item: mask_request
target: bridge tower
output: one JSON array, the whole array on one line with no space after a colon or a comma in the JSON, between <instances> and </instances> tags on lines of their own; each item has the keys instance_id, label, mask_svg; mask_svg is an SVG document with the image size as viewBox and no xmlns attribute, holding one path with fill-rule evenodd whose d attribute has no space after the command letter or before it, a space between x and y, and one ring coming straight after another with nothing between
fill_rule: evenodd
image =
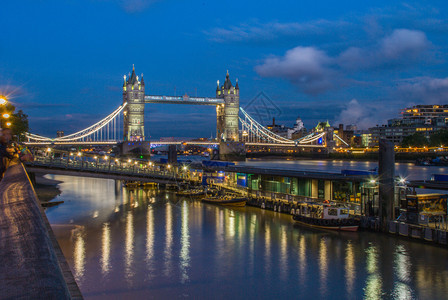
<instances>
[{"instance_id":1,"label":"bridge tower","mask_svg":"<svg viewBox=\"0 0 448 300\"><path fill-rule=\"evenodd\" d=\"M128 79L124 75L123 92L123 103L127 102L128 103L123 112L124 118L124 141L145 141L144 124L145 86L142 74L141 80L140 82L138 77L135 73L135 67L133 66L132 73Z\"/></svg>"},{"instance_id":2,"label":"bridge tower","mask_svg":"<svg viewBox=\"0 0 448 300\"><path fill-rule=\"evenodd\" d=\"M229 78L229 74L227 70L225 82L222 86L219 86L219 81L217 82L216 97L224 100L224 104L217 105L217 138L219 142L224 141L239 141L238 117L239 111L239 92L238 79L234 88Z\"/></svg>"}]
</instances>

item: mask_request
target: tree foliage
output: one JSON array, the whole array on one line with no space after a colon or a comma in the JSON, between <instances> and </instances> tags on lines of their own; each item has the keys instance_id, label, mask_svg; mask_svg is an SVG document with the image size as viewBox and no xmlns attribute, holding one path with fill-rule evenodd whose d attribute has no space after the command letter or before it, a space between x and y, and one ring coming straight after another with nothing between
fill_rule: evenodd
<instances>
[{"instance_id":1,"label":"tree foliage","mask_svg":"<svg viewBox=\"0 0 448 300\"><path fill-rule=\"evenodd\" d=\"M435 132L435 133L430 136L430 146L435 147L439 147L445 145L445 146L448 145L448 130L446 129L442 129Z\"/></svg>"},{"instance_id":2,"label":"tree foliage","mask_svg":"<svg viewBox=\"0 0 448 300\"><path fill-rule=\"evenodd\" d=\"M23 141L25 137L25 132L29 132L29 127L28 116L21 110L15 111L15 106L10 103L5 104L7 105L1 105L0 108L1 128L8 128L7 123L8 122L12 123L9 127L12 131L13 136L16 136L18 141ZM4 118L3 115L4 113L10 114L9 118Z\"/></svg>"},{"instance_id":3,"label":"tree foliage","mask_svg":"<svg viewBox=\"0 0 448 300\"><path fill-rule=\"evenodd\" d=\"M414 134L404 137L402 143L402 147L410 147L408 146L415 147L419 147L428 146L429 142L427 138L421 133L416 132Z\"/></svg>"}]
</instances>

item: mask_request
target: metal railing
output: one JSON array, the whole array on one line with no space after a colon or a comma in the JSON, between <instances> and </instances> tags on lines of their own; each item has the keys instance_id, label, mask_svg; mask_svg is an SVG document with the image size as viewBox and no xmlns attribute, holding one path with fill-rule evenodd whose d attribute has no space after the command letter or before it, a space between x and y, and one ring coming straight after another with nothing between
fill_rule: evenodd
<instances>
[{"instance_id":1,"label":"metal railing","mask_svg":"<svg viewBox=\"0 0 448 300\"><path fill-rule=\"evenodd\" d=\"M27 162L26 165L31 166L51 168L64 169L85 172L94 172L118 175L125 175L139 177L152 177L160 179L168 179L173 181L180 180L199 181L201 177L197 174L192 176L191 172L187 172L174 167L171 169L163 169L159 166L144 164L116 163L110 160L102 162L96 161L89 161L77 158L73 159L65 157L63 158L38 157L32 162Z\"/></svg>"}]
</instances>

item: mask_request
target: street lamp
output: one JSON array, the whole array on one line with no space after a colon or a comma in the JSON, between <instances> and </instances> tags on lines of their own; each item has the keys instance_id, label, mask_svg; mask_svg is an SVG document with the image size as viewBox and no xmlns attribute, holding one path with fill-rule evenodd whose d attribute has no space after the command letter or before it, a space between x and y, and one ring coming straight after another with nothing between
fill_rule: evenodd
<instances>
[{"instance_id":1,"label":"street lamp","mask_svg":"<svg viewBox=\"0 0 448 300\"><path fill-rule=\"evenodd\" d=\"M1 95L0 96L0 105L3 105L7 103L7 100L5 96Z\"/></svg>"}]
</instances>

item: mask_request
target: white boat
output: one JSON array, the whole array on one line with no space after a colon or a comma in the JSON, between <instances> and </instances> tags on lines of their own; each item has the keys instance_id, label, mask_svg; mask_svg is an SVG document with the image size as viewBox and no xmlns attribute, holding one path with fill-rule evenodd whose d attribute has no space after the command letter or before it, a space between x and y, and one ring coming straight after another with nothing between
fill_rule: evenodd
<instances>
[{"instance_id":1,"label":"white boat","mask_svg":"<svg viewBox=\"0 0 448 300\"><path fill-rule=\"evenodd\" d=\"M301 203L293 214L293 219L300 224L312 227L324 229L346 231L357 231L360 222L349 215L349 209L343 206L326 203Z\"/></svg>"}]
</instances>

